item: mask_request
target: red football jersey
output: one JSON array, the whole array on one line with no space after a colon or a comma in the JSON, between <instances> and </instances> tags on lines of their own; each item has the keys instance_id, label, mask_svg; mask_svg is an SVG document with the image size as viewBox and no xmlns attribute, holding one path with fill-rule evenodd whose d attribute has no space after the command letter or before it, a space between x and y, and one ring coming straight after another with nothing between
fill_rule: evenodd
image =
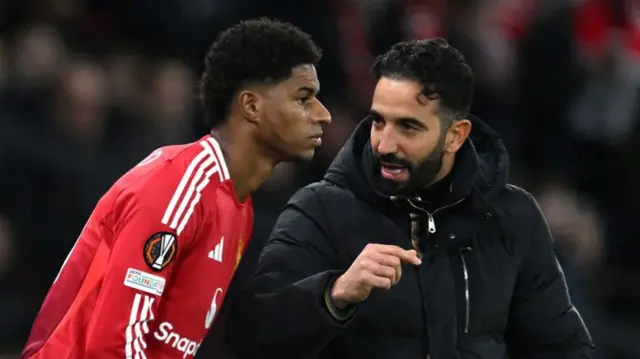
<instances>
[{"instance_id":1,"label":"red football jersey","mask_svg":"<svg viewBox=\"0 0 640 359\"><path fill-rule=\"evenodd\" d=\"M29 339L21 357L37 359L144 358L160 359L193 357L221 305L238 262L251 235L253 216L251 201L238 202L219 144L209 135L197 142L185 145L163 147L155 151L116 182L100 200L54 282L35 321Z\"/></svg>"}]
</instances>

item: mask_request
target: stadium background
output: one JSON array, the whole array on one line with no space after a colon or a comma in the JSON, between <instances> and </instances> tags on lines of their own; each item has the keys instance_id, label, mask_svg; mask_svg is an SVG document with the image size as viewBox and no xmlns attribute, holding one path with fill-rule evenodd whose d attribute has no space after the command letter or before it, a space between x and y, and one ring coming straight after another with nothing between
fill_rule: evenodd
<instances>
[{"instance_id":1,"label":"stadium background","mask_svg":"<svg viewBox=\"0 0 640 359\"><path fill-rule=\"evenodd\" d=\"M256 212L255 239L246 258L251 263L285 200L299 187L319 177L369 105L373 82L367 70L374 57L399 40L443 35L467 56L477 77L477 91L473 110L501 133L510 149L513 166L512 181L534 191L549 219L576 306L582 311L596 341L599 359L640 358L640 264L635 264L639 249L640 227L636 221L640 213L640 100L640 2L629 0L308 0L299 2L280 0L0 0L0 353L11 359L21 349L43 297L98 198L118 176L159 145L191 141L204 134L195 88L207 47L221 29L245 18L268 15L293 22L311 34L325 52L320 68L321 97L334 116L321 150L311 165L282 165L255 198ZM251 269L249 263L240 268L239 281L246 277Z\"/></svg>"}]
</instances>

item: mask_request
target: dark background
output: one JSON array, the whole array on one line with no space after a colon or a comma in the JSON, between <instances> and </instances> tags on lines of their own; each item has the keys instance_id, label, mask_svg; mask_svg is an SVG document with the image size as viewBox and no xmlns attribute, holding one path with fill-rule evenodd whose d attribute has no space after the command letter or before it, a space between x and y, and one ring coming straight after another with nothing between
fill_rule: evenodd
<instances>
[{"instance_id":1,"label":"dark background","mask_svg":"<svg viewBox=\"0 0 640 359\"><path fill-rule=\"evenodd\" d=\"M471 61L478 83L473 110L504 136L513 161L512 181L534 192L549 219L576 306L582 311L597 344L599 359L640 358L640 265L635 262L639 252L640 176L639 88L640 80L640 2L620 0L309 0L297 2L292 0L0 0L0 352L12 359L21 348L47 290L97 200L121 174L158 146L192 141L205 134L195 90L206 50L220 30L248 17L269 16L293 22L311 34L326 53L319 69L322 90L321 97L334 116L323 145L312 165L281 165L266 186L254 196L256 213L255 238L240 276L246 276L283 203L298 187L319 178L356 123L362 118L371 98L373 82L368 70L374 56L402 39L444 36Z\"/></svg>"}]
</instances>

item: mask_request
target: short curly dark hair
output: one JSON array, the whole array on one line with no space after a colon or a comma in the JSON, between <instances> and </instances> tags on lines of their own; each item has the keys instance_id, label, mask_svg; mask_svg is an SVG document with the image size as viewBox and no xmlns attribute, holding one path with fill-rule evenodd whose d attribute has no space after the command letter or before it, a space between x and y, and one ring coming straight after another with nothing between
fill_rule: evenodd
<instances>
[{"instance_id":1,"label":"short curly dark hair","mask_svg":"<svg viewBox=\"0 0 640 359\"><path fill-rule=\"evenodd\" d=\"M200 80L200 97L205 113L205 121L210 128L214 128L226 122L230 104L235 94L243 86L251 84L275 84L290 77L292 68L305 64L317 65L323 53L308 34L292 24L266 18L259 18L243 21L221 32L211 46L205 58L205 69Z\"/></svg>"},{"instance_id":2,"label":"short curly dark hair","mask_svg":"<svg viewBox=\"0 0 640 359\"><path fill-rule=\"evenodd\" d=\"M474 89L474 77L471 69L463 55L443 38L433 38L431 39L417 40L401 42L394 45L385 53L377 57L372 68L376 78L384 77L415 80L424 86L422 92L428 99L440 99L440 119L444 122L443 130L448 128L453 121L466 118L470 110Z\"/></svg>"}]
</instances>

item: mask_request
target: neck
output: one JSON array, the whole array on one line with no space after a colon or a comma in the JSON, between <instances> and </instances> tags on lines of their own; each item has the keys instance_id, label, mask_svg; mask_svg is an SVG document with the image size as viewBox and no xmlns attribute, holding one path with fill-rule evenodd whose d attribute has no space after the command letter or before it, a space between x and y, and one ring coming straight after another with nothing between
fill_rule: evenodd
<instances>
[{"instance_id":1,"label":"neck","mask_svg":"<svg viewBox=\"0 0 640 359\"><path fill-rule=\"evenodd\" d=\"M227 127L212 130L211 134L220 144L233 184L235 193L239 201L243 202L247 196L259 188L270 176L275 166L278 162L262 153L257 142L249 140L249 135L240 131L235 131Z\"/></svg>"}]
</instances>

